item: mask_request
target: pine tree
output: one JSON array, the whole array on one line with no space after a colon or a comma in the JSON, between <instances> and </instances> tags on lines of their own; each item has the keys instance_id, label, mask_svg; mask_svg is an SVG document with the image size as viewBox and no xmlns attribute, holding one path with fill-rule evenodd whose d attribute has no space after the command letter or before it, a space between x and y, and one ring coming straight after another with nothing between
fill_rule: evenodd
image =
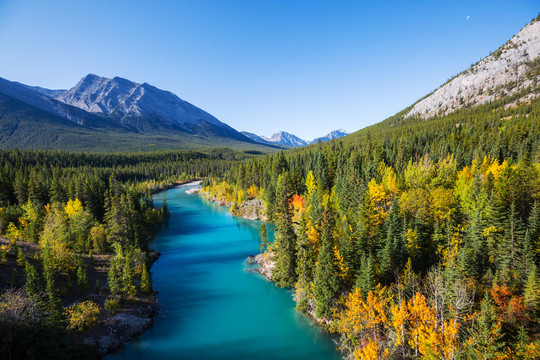
<instances>
[{"instance_id":1,"label":"pine tree","mask_svg":"<svg viewBox=\"0 0 540 360\"><path fill-rule=\"evenodd\" d=\"M35 267L28 262L25 262L25 288L26 292L29 296L33 298L37 298L40 293L41 289L40 283L37 271Z\"/></svg>"},{"instance_id":2,"label":"pine tree","mask_svg":"<svg viewBox=\"0 0 540 360\"><path fill-rule=\"evenodd\" d=\"M471 337L469 341L466 342L468 358L481 360L495 359L502 355L502 349L504 349L505 343L503 340L504 335L501 328L501 324L497 320L495 309L491 302L487 293L481 303L481 307L480 312L474 322L470 333Z\"/></svg>"},{"instance_id":3,"label":"pine tree","mask_svg":"<svg viewBox=\"0 0 540 360\"><path fill-rule=\"evenodd\" d=\"M149 271L147 269L146 263L143 263L143 266L141 278L141 285L140 287L141 293L146 294L151 294L153 291L152 286L152 282Z\"/></svg>"},{"instance_id":4,"label":"pine tree","mask_svg":"<svg viewBox=\"0 0 540 360\"><path fill-rule=\"evenodd\" d=\"M163 196L163 204L162 208L163 214L164 217L168 217L169 215L169 213L166 200L165 193Z\"/></svg>"},{"instance_id":5,"label":"pine tree","mask_svg":"<svg viewBox=\"0 0 540 360\"><path fill-rule=\"evenodd\" d=\"M136 290L133 279L132 271L131 258L128 253L128 255L126 255L124 265L122 269L122 291L123 295L129 298L133 298L136 294Z\"/></svg>"},{"instance_id":6,"label":"pine tree","mask_svg":"<svg viewBox=\"0 0 540 360\"><path fill-rule=\"evenodd\" d=\"M77 285L80 292L85 293L88 288L88 277L87 272L84 265L84 261L80 258L78 259L77 278Z\"/></svg>"},{"instance_id":7,"label":"pine tree","mask_svg":"<svg viewBox=\"0 0 540 360\"><path fill-rule=\"evenodd\" d=\"M316 303L316 317L329 317L331 313L330 309L332 305L337 299L340 290L339 273L339 268L336 261L334 251L334 240L332 234L332 220L328 208L323 215L322 231L321 238L321 247L318 255L314 281L314 296Z\"/></svg>"},{"instance_id":8,"label":"pine tree","mask_svg":"<svg viewBox=\"0 0 540 360\"><path fill-rule=\"evenodd\" d=\"M292 217L289 201L287 186L287 178L286 174L281 174L278 180L278 193L280 201L280 205L277 220L276 242L276 265L273 271L273 277L279 287L292 287L296 281L296 243L297 241L292 222L291 215Z\"/></svg>"},{"instance_id":9,"label":"pine tree","mask_svg":"<svg viewBox=\"0 0 540 360\"><path fill-rule=\"evenodd\" d=\"M527 229L529 233L529 240L533 249L533 253L535 254L537 261L540 261L540 205L536 201L531 210L530 215L527 222Z\"/></svg>"},{"instance_id":10,"label":"pine tree","mask_svg":"<svg viewBox=\"0 0 540 360\"><path fill-rule=\"evenodd\" d=\"M56 288L54 276L50 268L46 266L43 269L43 275L45 280L46 286L46 290L47 300L46 304L47 314L47 322L57 329L65 329L65 320L62 314L63 309L62 302L59 296L58 291Z\"/></svg>"},{"instance_id":11,"label":"pine tree","mask_svg":"<svg viewBox=\"0 0 540 360\"><path fill-rule=\"evenodd\" d=\"M117 263L117 259L115 258L111 258L110 265L107 278L108 278L108 284L111 294L115 296L119 294L120 290L119 283L119 277Z\"/></svg>"},{"instance_id":12,"label":"pine tree","mask_svg":"<svg viewBox=\"0 0 540 360\"><path fill-rule=\"evenodd\" d=\"M360 262L360 270L356 280L355 287L359 287L362 294L365 299L369 292L375 290L375 269L372 256L369 253L367 256L363 255Z\"/></svg>"},{"instance_id":13,"label":"pine tree","mask_svg":"<svg viewBox=\"0 0 540 360\"><path fill-rule=\"evenodd\" d=\"M259 232L260 238L260 249L261 255L267 249L268 245L267 234L267 230L266 226L264 222L262 222L260 228Z\"/></svg>"},{"instance_id":14,"label":"pine tree","mask_svg":"<svg viewBox=\"0 0 540 360\"><path fill-rule=\"evenodd\" d=\"M524 301L533 316L538 312L540 305L540 283L537 268L534 262L530 267L525 286L524 293Z\"/></svg>"}]
</instances>

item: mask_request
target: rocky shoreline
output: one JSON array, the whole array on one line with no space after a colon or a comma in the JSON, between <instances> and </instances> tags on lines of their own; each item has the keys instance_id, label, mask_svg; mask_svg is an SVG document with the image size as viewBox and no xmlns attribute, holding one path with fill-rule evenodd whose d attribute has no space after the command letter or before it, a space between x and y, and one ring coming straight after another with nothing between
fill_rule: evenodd
<instances>
[{"instance_id":1,"label":"rocky shoreline","mask_svg":"<svg viewBox=\"0 0 540 360\"><path fill-rule=\"evenodd\" d=\"M193 192L199 191L201 196L211 201L216 203L221 206L229 207L232 214L236 216L241 217L248 220L260 220L267 223L267 220L264 203L261 199L252 199L245 201L238 207L233 207L234 204L210 195L210 194L198 190Z\"/></svg>"},{"instance_id":2,"label":"rocky shoreline","mask_svg":"<svg viewBox=\"0 0 540 360\"><path fill-rule=\"evenodd\" d=\"M260 254L247 257L250 262L254 261L260 266L252 270L256 272L265 277L272 282L272 272L275 266L274 256L274 252L265 252L264 254Z\"/></svg>"},{"instance_id":3,"label":"rocky shoreline","mask_svg":"<svg viewBox=\"0 0 540 360\"><path fill-rule=\"evenodd\" d=\"M102 358L111 353L121 348L122 346L140 335L150 327L154 323L153 317L158 313L159 305L156 291L150 297L138 297L120 308L115 314L110 314L102 319L99 324L88 330L80 334L76 335L74 340L83 347L91 349L96 354L96 358ZM158 260L161 254L151 250L148 255L153 263Z\"/></svg>"}]
</instances>

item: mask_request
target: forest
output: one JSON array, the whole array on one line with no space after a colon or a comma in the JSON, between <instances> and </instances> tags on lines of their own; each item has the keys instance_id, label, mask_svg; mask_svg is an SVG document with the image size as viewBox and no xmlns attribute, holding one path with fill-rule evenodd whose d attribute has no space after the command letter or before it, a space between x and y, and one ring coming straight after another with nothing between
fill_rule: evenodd
<instances>
[{"instance_id":1,"label":"forest","mask_svg":"<svg viewBox=\"0 0 540 360\"><path fill-rule=\"evenodd\" d=\"M230 205L233 213L248 200L258 199L269 222L276 226L275 239L268 239L265 223L261 228L261 253L276 263L272 278L278 286L292 289L297 308L338 337L342 354L359 359L528 359L540 356L540 282L538 275L540 253L540 100L505 99L429 119L405 118L403 113L344 138L271 155L225 149L111 154L29 150L0 150L0 352L10 359L93 358L97 355L76 340L97 326L103 318L139 304L155 304L150 268L155 257L147 245L153 229L167 221L166 198L161 209L154 208L151 194L183 182L203 178L203 192Z\"/></svg>"},{"instance_id":2,"label":"forest","mask_svg":"<svg viewBox=\"0 0 540 360\"><path fill-rule=\"evenodd\" d=\"M530 359L540 357L540 281L538 275L540 250L540 100L519 101L507 99L424 120L403 117L405 111L384 122L358 132L347 138L245 161L229 169L223 176L213 177L203 182L203 192L231 204L232 213L246 200L257 198L263 200L268 220L276 226L275 242L266 238L266 224L261 227L261 248L264 256L275 261L272 279L279 286L293 289L297 310L309 315L340 338L340 351L357 359Z\"/></svg>"},{"instance_id":3,"label":"forest","mask_svg":"<svg viewBox=\"0 0 540 360\"><path fill-rule=\"evenodd\" d=\"M233 163L254 155L225 149L215 149L204 152L186 151L167 151L151 153L100 154L54 151L0 150L0 359L45 359L96 358L95 350L81 345L78 336L97 325L105 317L126 308L155 303L149 269L153 260L148 244L152 230L167 220L166 198L163 208L157 209L153 206L152 193L184 182L209 176L218 176Z\"/></svg>"}]
</instances>

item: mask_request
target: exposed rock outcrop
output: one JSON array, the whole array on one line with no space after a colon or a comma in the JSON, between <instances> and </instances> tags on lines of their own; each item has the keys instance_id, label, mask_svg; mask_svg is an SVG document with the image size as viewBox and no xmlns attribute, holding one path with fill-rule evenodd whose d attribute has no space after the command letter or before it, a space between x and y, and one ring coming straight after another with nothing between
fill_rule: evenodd
<instances>
[{"instance_id":1,"label":"exposed rock outcrop","mask_svg":"<svg viewBox=\"0 0 540 360\"><path fill-rule=\"evenodd\" d=\"M533 71L537 64L540 54L540 21L533 20L499 49L468 69L452 79L431 94L414 105L406 116L417 116L425 119L440 114L447 114L468 105L478 105L493 101L509 95L513 95L522 90L540 83L540 77L537 72ZM527 101L539 94L529 94L520 101Z\"/></svg>"}]
</instances>

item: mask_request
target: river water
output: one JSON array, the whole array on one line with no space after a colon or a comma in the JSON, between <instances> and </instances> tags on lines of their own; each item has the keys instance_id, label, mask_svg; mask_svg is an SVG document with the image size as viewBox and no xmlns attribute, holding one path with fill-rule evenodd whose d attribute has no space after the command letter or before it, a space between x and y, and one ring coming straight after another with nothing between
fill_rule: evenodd
<instances>
[{"instance_id":1,"label":"river water","mask_svg":"<svg viewBox=\"0 0 540 360\"><path fill-rule=\"evenodd\" d=\"M295 311L291 291L279 288L257 273L245 271L254 266L247 263L246 257L259 252L259 221L251 221L231 216L227 209L202 198L196 194L185 194L186 186L165 191L170 218L166 227L156 233L150 247L161 253L161 258L151 267L154 290L158 291L161 312L150 329L106 359L270 359L340 359L336 346L327 334L311 324L309 318ZM154 196L155 206L161 206L163 192Z\"/></svg>"}]
</instances>

